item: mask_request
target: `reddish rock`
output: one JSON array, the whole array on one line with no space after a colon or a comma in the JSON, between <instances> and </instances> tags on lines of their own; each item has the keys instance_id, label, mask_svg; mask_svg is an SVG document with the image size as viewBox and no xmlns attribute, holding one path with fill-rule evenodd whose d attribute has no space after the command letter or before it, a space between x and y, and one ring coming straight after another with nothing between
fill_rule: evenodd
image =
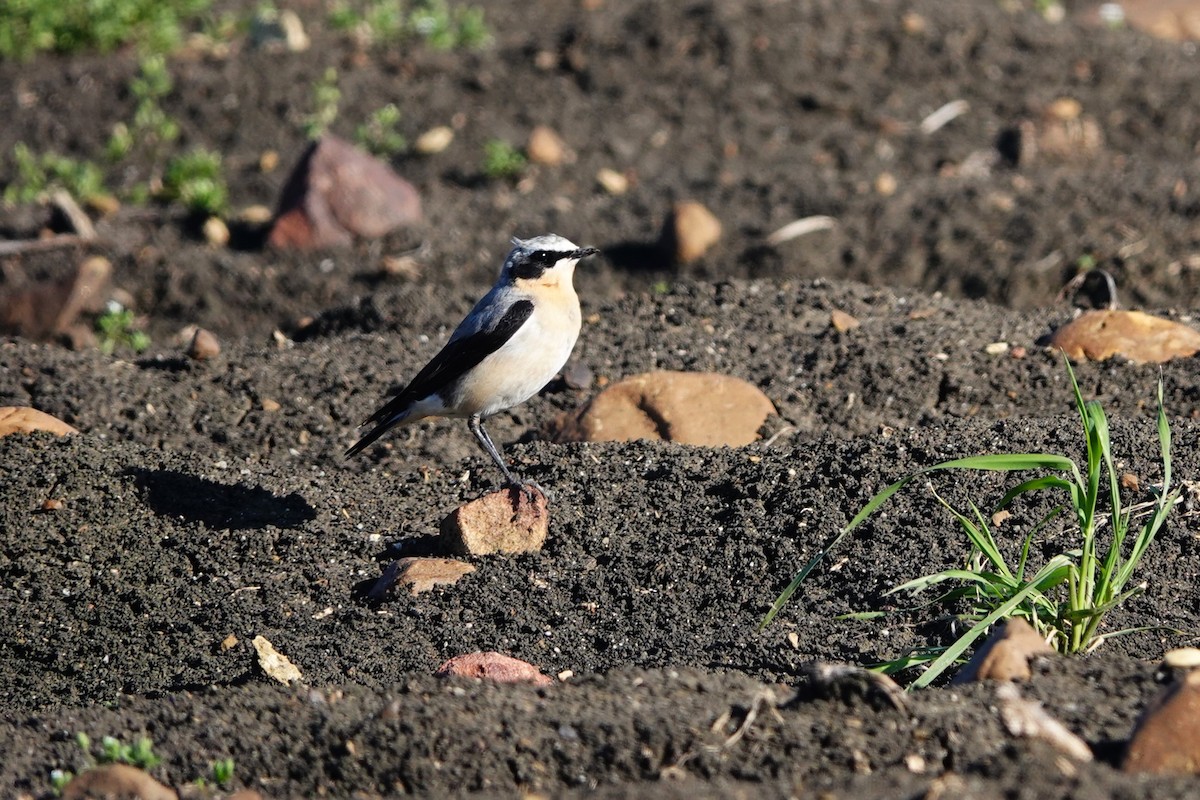
<instances>
[{"instance_id":1,"label":"reddish rock","mask_svg":"<svg viewBox=\"0 0 1200 800\"><path fill-rule=\"evenodd\" d=\"M1160 363L1178 357L1190 357L1200 350L1200 332L1186 325L1136 311L1114 310L1094 310L1086 312L1053 333L1049 341L1050 346L1063 350L1070 358L1097 361L1120 355L1134 362Z\"/></svg>"},{"instance_id":2,"label":"reddish rock","mask_svg":"<svg viewBox=\"0 0 1200 800\"><path fill-rule=\"evenodd\" d=\"M963 669L954 677L953 684L960 684L973 681L1024 681L1032 677L1028 661L1037 655L1055 652L1023 618L1010 618L1004 625L996 628Z\"/></svg>"},{"instance_id":3,"label":"reddish rock","mask_svg":"<svg viewBox=\"0 0 1200 800\"><path fill-rule=\"evenodd\" d=\"M557 441L628 441L637 439L662 440L705 446L741 446L757 440L760 429L768 417L776 412L772 403L759 389L740 379L719 374L661 371L639 375L609 386L581 409L562 418L556 424L553 436Z\"/></svg>"},{"instance_id":4,"label":"reddish rock","mask_svg":"<svg viewBox=\"0 0 1200 800\"><path fill-rule=\"evenodd\" d=\"M64 800L177 800L178 796L176 792L160 783L142 770L125 764L109 764L90 769L73 778L61 794Z\"/></svg>"},{"instance_id":5,"label":"reddish rock","mask_svg":"<svg viewBox=\"0 0 1200 800\"><path fill-rule=\"evenodd\" d=\"M316 249L350 245L355 237L377 238L401 226L413 224L421 220L420 200L415 188L397 175L382 161L359 150L344 140L328 134L310 146L285 184L268 241L272 246L285 249Z\"/></svg>"},{"instance_id":6,"label":"reddish rock","mask_svg":"<svg viewBox=\"0 0 1200 800\"><path fill-rule=\"evenodd\" d=\"M456 509L443 520L440 527L443 547L453 553L467 555L533 552L539 551L544 543L548 532L549 518L548 503L544 494L534 486L508 488L487 494Z\"/></svg>"},{"instance_id":7,"label":"reddish rock","mask_svg":"<svg viewBox=\"0 0 1200 800\"><path fill-rule=\"evenodd\" d=\"M18 433L31 433L37 431L46 431L60 436L72 433L78 433L77 429L53 416L29 407L0 407L0 437Z\"/></svg>"},{"instance_id":8,"label":"reddish rock","mask_svg":"<svg viewBox=\"0 0 1200 800\"><path fill-rule=\"evenodd\" d=\"M1134 772L1200 774L1200 670L1191 670L1174 683L1148 708L1135 726L1122 767L1126 772Z\"/></svg>"},{"instance_id":9,"label":"reddish rock","mask_svg":"<svg viewBox=\"0 0 1200 800\"><path fill-rule=\"evenodd\" d=\"M526 662L497 652L485 651L456 656L448 660L438 667L435 674L442 677L466 677L498 683L526 683L536 685L546 685L554 682L551 678L541 673L538 668Z\"/></svg>"},{"instance_id":10,"label":"reddish rock","mask_svg":"<svg viewBox=\"0 0 1200 800\"><path fill-rule=\"evenodd\" d=\"M82 312L97 312L103 309L108 293L112 269L109 260L98 256L86 259L69 275L57 280L43 282L11 293L0 300L0 332L12 333L33 339L46 339L69 332Z\"/></svg>"}]
</instances>

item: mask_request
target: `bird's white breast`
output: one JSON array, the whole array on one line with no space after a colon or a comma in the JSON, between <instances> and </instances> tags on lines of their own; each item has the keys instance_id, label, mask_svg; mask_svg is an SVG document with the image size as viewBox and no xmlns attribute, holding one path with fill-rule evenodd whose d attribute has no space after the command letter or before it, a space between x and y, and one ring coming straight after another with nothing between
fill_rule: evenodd
<instances>
[{"instance_id":1,"label":"bird's white breast","mask_svg":"<svg viewBox=\"0 0 1200 800\"><path fill-rule=\"evenodd\" d=\"M570 356L580 330L580 314L578 302L573 291L567 297L559 288L553 302L545 302L546 298L532 297L535 307L532 314L504 345L483 359L477 367L464 375L455 388L449 405L454 406L458 415L467 416L478 413L485 417L525 401L542 389L562 368Z\"/></svg>"}]
</instances>

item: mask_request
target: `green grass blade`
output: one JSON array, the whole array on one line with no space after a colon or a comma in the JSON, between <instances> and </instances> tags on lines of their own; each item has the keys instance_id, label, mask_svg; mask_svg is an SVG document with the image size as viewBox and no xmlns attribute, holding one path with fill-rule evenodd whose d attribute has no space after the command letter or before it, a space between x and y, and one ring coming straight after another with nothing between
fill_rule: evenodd
<instances>
[{"instance_id":1,"label":"green grass blade","mask_svg":"<svg viewBox=\"0 0 1200 800\"><path fill-rule=\"evenodd\" d=\"M758 630L763 630L776 616L816 566L849 534L870 516L889 498L917 477L936 471L959 469L976 469L988 471L1014 471L1032 469L1076 470L1075 465L1070 459L1052 454L997 454L961 458L943 462L917 471L891 484L871 498L849 523L804 565L774 602L758 626Z\"/></svg>"},{"instance_id":2,"label":"green grass blade","mask_svg":"<svg viewBox=\"0 0 1200 800\"><path fill-rule=\"evenodd\" d=\"M941 572L920 577L906 582L888 591L885 596L890 595L904 591L917 592L947 580L956 580L978 584L985 587L1000 585L1015 589L1015 584L1006 576L991 572L982 572L963 569L948 569Z\"/></svg>"},{"instance_id":3,"label":"green grass blade","mask_svg":"<svg viewBox=\"0 0 1200 800\"><path fill-rule=\"evenodd\" d=\"M1005 509L1015 499L1021 495L1046 489L1062 489L1072 496L1076 485L1056 475L1047 475L1034 478L1017 485L1008 491L1002 498L996 506L997 510ZM1076 466L1071 461L1069 469L1074 470Z\"/></svg>"}]
</instances>

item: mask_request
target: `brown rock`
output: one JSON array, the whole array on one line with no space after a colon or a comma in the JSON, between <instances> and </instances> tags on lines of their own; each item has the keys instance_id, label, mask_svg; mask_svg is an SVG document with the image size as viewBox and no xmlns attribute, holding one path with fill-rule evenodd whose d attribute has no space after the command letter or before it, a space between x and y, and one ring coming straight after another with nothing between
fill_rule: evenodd
<instances>
[{"instance_id":1,"label":"brown rock","mask_svg":"<svg viewBox=\"0 0 1200 800\"><path fill-rule=\"evenodd\" d=\"M1147 708L1133 731L1122 767L1127 772L1200 774L1200 671L1190 671L1174 683Z\"/></svg>"},{"instance_id":2,"label":"brown rock","mask_svg":"<svg viewBox=\"0 0 1200 800\"><path fill-rule=\"evenodd\" d=\"M443 677L467 677L499 683L527 683L535 685L545 685L553 683L551 678L541 673L538 668L528 663L497 652L485 651L456 656L446 661L435 671L436 675Z\"/></svg>"},{"instance_id":3,"label":"brown rock","mask_svg":"<svg viewBox=\"0 0 1200 800\"><path fill-rule=\"evenodd\" d=\"M953 679L954 684L988 680L999 681L1024 681L1032 677L1028 661L1035 655L1055 652L1024 619L1014 617L1007 620L1003 627L997 628L977 651L970 661Z\"/></svg>"},{"instance_id":4,"label":"brown rock","mask_svg":"<svg viewBox=\"0 0 1200 800\"><path fill-rule=\"evenodd\" d=\"M548 531L549 519L548 502L543 492L528 486L520 488L509 488L487 494L456 509L443 520L440 527L443 546L452 553L468 555L533 552L539 551L544 544Z\"/></svg>"},{"instance_id":5,"label":"brown rock","mask_svg":"<svg viewBox=\"0 0 1200 800\"><path fill-rule=\"evenodd\" d=\"M436 585L454 585L462 576L476 571L474 566L454 559L419 557L406 557L393 562L386 568L383 574L369 592L371 599L379 599L387 595L396 587L408 587L411 594L415 595L432 590Z\"/></svg>"},{"instance_id":6,"label":"brown rock","mask_svg":"<svg viewBox=\"0 0 1200 800\"><path fill-rule=\"evenodd\" d=\"M567 148L560 136L552 129L544 125L538 125L531 131L526 149L527 154L531 162L552 166L561 165L567 156Z\"/></svg>"},{"instance_id":7,"label":"brown rock","mask_svg":"<svg viewBox=\"0 0 1200 800\"><path fill-rule=\"evenodd\" d=\"M12 293L0 300L0 332L7 332L35 339L47 339L69 331L81 313L101 311L107 298L112 269L110 262L103 257L95 256L84 260L72 274L58 280L43 282Z\"/></svg>"},{"instance_id":8,"label":"brown rock","mask_svg":"<svg viewBox=\"0 0 1200 800\"><path fill-rule=\"evenodd\" d=\"M1049 340L1050 346L1063 350L1070 358L1099 361L1119 354L1134 362L1160 363L1178 357L1190 357L1200 350L1200 332L1186 325L1136 311L1114 310L1092 310L1085 313L1053 333Z\"/></svg>"},{"instance_id":9,"label":"brown rock","mask_svg":"<svg viewBox=\"0 0 1200 800\"><path fill-rule=\"evenodd\" d=\"M0 437L16 433L31 433L37 431L46 431L60 436L72 433L78 433L77 429L53 416L29 407L0 407Z\"/></svg>"},{"instance_id":10,"label":"brown rock","mask_svg":"<svg viewBox=\"0 0 1200 800\"><path fill-rule=\"evenodd\" d=\"M220 354L220 345L216 336L208 330L201 328L197 328L192 338L187 351L187 355L194 360L201 361L212 359Z\"/></svg>"},{"instance_id":11,"label":"brown rock","mask_svg":"<svg viewBox=\"0 0 1200 800\"><path fill-rule=\"evenodd\" d=\"M698 259L720 239L722 230L721 222L702 204L695 202L682 202L675 204L664 226L661 239L661 246L672 255L678 264L690 263Z\"/></svg>"},{"instance_id":12,"label":"brown rock","mask_svg":"<svg viewBox=\"0 0 1200 800\"><path fill-rule=\"evenodd\" d=\"M608 387L578 411L566 415L558 421L552 437L558 441L628 441L637 439L662 440L705 446L741 446L757 440L760 429L768 417L776 412L772 403L759 389L740 379L719 374L660 371L635 376Z\"/></svg>"},{"instance_id":13,"label":"brown rock","mask_svg":"<svg viewBox=\"0 0 1200 800\"><path fill-rule=\"evenodd\" d=\"M160 783L142 770L126 764L109 764L90 769L73 778L62 793L63 800L177 800L178 796L176 792Z\"/></svg>"},{"instance_id":14,"label":"brown rock","mask_svg":"<svg viewBox=\"0 0 1200 800\"><path fill-rule=\"evenodd\" d=\"M344 140L328 134L310 145L285 185L268 241L273 246L286 249L313 249L349 245L355 236L377 238L398 227L414 224L421 219L420 200L414 187L394 173L384 162L359 150Z\"/></svg>"}]
</instances>

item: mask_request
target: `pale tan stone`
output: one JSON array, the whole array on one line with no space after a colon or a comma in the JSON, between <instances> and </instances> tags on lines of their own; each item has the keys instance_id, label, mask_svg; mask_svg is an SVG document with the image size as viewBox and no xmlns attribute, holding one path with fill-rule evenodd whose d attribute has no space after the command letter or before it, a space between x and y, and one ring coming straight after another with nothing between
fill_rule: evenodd
<instances>
[{"instance_id":1,"label":"pale tan stone","mask_svg":"<svg viewBox=\"0 0 1200 800\"><path fill-rule=\"evenodd\" d=\"M776 412L772 403L758 388L738 378L719 374L660 371L635 376L609 386L581 409L560 419L553 437L559 441L629 441L638 439L663 440L703 446L741 446L757 440L760 429L768 417Z\"/></svg>"},{"instance_id":2,"label":"pale tan stone","mask_svg":"<svg viewBox=\"0 0 1200 800\"><path fill-rule=\"evenodd\" d=\"M60 436L72 433L78 433L77 429L53 416L29 407L0 407L0 437L18 433L26 434L38 431L46 431Z\"/></svg>"},{"instance_id":3,"label":"pale tan stone","mask_svg":"<svg viewBox=\"0 0 1200 800\"><path fill-rule=\"evenodd\" d=\"M1085 313L1053 333L1049 340L1050 346L1063 350L1070 358L1098 361L1121 355L1133 362L1161 363L1177 357L1190 357L1200 350L1200 332L1186 325L1137 311L1115 310L1093 310Z\"/></svg>"}]
</instances>

